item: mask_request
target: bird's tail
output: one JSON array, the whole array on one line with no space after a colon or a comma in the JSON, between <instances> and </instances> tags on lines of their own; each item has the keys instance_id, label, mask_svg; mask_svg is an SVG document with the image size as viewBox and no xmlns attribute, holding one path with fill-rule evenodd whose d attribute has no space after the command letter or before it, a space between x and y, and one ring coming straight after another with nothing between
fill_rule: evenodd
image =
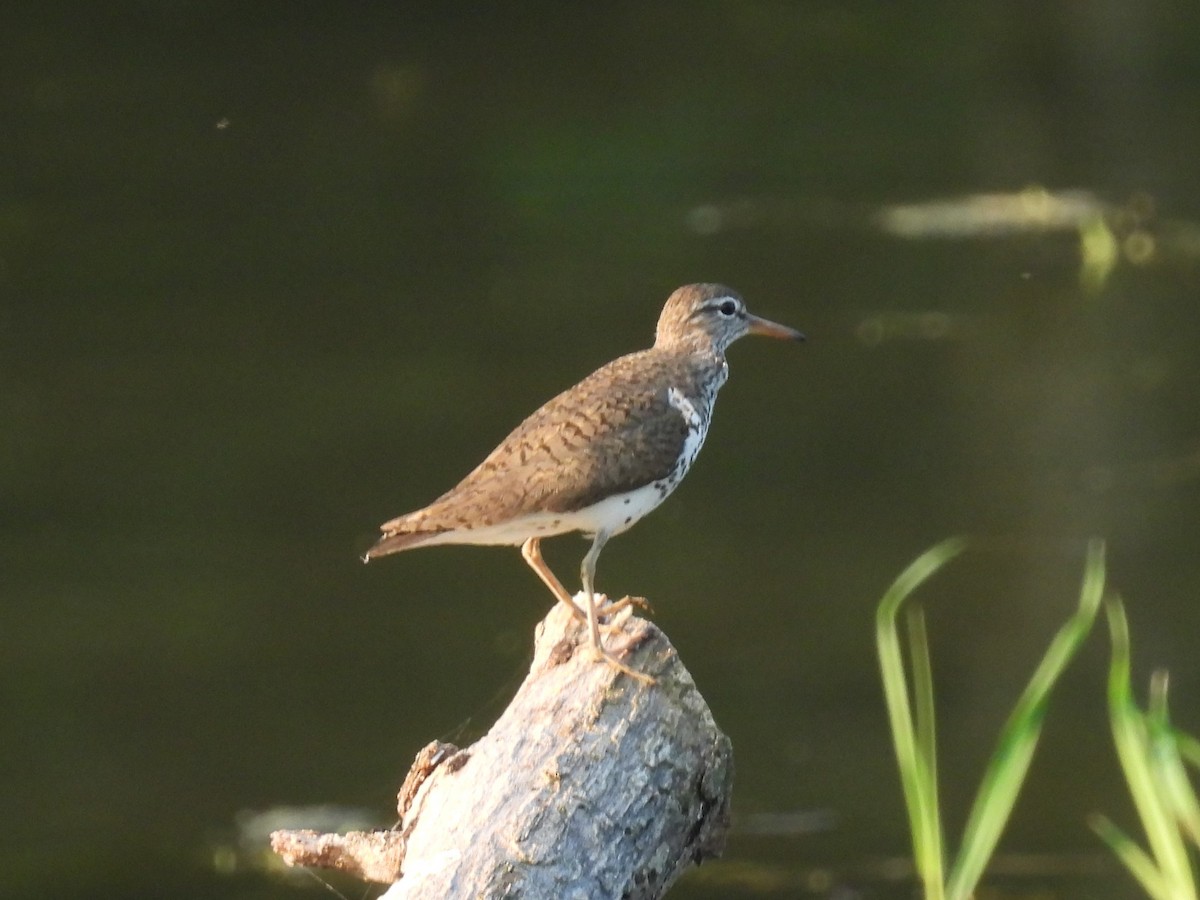
<instances>
[{"instance_id":1,"label":"bird's tail","mask_svg":"<svg viewBox=\"0 0 1200 900\"><path fill-rule=\"evenodd\" d=\"M376 558L403 551L420 545L437 536L441 532L431 531L410 531L386 533L362 556L362 560L365 564Z\"/></svg>"}]
</instances>

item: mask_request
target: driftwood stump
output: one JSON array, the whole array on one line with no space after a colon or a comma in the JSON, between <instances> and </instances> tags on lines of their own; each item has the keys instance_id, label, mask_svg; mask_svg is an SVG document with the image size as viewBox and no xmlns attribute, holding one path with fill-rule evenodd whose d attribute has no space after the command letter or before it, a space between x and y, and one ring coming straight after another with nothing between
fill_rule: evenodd
<instances>
[{"instance_id":1,"label":"driftwood stump","mask_svg":"<svg viewBox=\"0 0 1200 900\"><path fill-rule=\"evenodd\" d=\"M578 622L559 604L538 627L532 669L511 703L486 736L464 750L435 742L421 751L399 794L400 827L393 831L334 835L289 831L272 834L272 846L289 864L332 867L371 881L394 882L385 899L505 898L602 900L659 898L686 869L722 852L728 825L732 772L731 747L665 635L649 621L621 612L619 631L604 638L610 648L630 647L624 661L658 680L649 686L589 658Z\"/></svg>"}]
</instances>

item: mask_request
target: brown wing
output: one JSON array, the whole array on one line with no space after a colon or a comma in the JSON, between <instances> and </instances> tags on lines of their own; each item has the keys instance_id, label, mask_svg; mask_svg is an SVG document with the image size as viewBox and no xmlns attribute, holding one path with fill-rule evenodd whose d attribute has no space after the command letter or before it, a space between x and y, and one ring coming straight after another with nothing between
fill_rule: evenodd
<instances>
[{"instance_id":1,"label":"brown wing","mask_svg":"<svg viewBox=\"0 0 1200 900\"><path fill-rule=\"evenodd\" d=\"M688 431L683 415L667 400L670 387L690 388L696 374L688 371L682 386L679 360L651 350L620 358L602 368L571 389L552 399L518 426L473 472L429 507L384 524L384 534L442 531L470 524L478 526L497 523L535 512L559 512L585 507L609 495L631 490L667 476L677 463Z\"/></svg>"}]
</instances>

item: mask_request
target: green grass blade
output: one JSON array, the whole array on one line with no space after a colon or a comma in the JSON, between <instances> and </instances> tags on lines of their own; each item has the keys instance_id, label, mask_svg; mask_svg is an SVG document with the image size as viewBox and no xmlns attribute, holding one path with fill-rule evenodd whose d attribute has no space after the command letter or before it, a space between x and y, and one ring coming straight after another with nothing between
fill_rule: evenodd
<instances>
[{"instance_id":1,"label":"green grass blade","mask_svg":"<svg viewBox=\"0 0 1200 900\"><path fill-rule=\"evenodd\" d=\"M964 900L972 895L1006 824L1033 757L1052 688L1089 633L1103 597L1105 580L1104 543L1095 539L1089 543L1078 609L1058 632L1002 730L997 749L989 762L965 827L963 842L950 876L947 895L952 900Z\"/></svg>"},{"instance_id":2,"label":"green grass blade","mask_svg":"<svg viewBox=\"0 0 1200 900\"><path fill-rule=\"evenodd\" d=\"M1151 857L1104 815L1095 814L1089 818L1089 825L1100 836L1153 900L1176 900L1171 895L1168 886Z\"/></svg>"},{"instance_id":3,"label":"green grass blade","mask_svg":"<svg viewBox=\"0 0 1200 900\"><path fill-rule=\"evenodd\" d=\"M1153 770L1161 799L1177 823L1177 827L1194 844L1200 849L1200 802L1188 778L1172 734L1155 735L1152 731L1150 739L1152 756L1155 760Z\"/></svg>"},{"instance_id":4,"label":"green grass blade","mask_svg":"<svg viewBox=\"0 0 1200 900\"><path fill-rule=\"evenodd\" d=\"M1159 670L1152 675L1150 701L1145 719L1150 751L1151 767L1162 803L1171 813L1178 827L1193 844L1200 848L1200 802L1188 778L1179 747L1181 733L1171 727L1167 700L1168 678L1166 671Z\"/></svg>"},{"instance_id":5,"label":"green grass blade","mask_svg":"<svg viewBox=\"0 0 1200 900\"><path fill-rule=\"evenodd\" d=\"M944 864L934 774L928 770L926 759L918 750L918 736L914 724L896 619L903 601L923 582L966 547L965 539L955 538L940 543L927 551L905 569L884 595L877 610L876 623L877 645L887 708L913 842L915 862L925 886L926 900L938 900L942 897Z\"/></svg>"},{"instance_id":6,"label":"green grass blade","mask_svg":"<svg viewBox=\"0 0 1200 900\"><path fill-rule=\"evenodd\" d=\"M1113 598L1107 608L1112 646L1108 691L1110 722L1119 759L1154 859L1173 900L1196 897L1186 846L1175 824L1170 810L1163 802L1159 786L1153 773L1150 757L1151 753L1146 723L1132 696L1130 650L1127 619L1120 598Z\"/></svg>"},{"instance_id":7,"label":"green grass blade","mask_svg":"<svg viewBox=\"0 0 1200 900\"><path fill-rule=\"evenodd\" d=\"M924 614L920 607L913 605L908 609L909 659L912 670L912 692L915 711L915 732L916 750L922 763L923 771L927 774L926 801L931 810L940 811L936 738L936 721L930 653ZM931 826L937 828L936 846L940 863L944 845L944 835L939 813Z\"/></svg>"},{"instance_id":8,"label":"green grass blade","mask_svg":"<svg viewBox=\"0 0 1200 900\"><path fill-rule=\"evenodd\" d=\"M1195 767L1200 768L1200 741L1190 735L1176 731L1175 734L1175 743L1182 759L1188 763Z\"/></svg>"}]
</instances>

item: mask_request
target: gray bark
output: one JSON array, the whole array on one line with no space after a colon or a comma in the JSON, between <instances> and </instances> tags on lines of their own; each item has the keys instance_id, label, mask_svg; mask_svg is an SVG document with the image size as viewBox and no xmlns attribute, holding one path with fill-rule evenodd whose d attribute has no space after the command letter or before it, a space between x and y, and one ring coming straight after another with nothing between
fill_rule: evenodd
<instances>
[{"instance_id":1,"label":"gray bark","mask_svg":"<svg viewBox=\"0 0 1200 900\"><path fill-rule=\"evenodd\" d=\"M401 824L395 832L341 836L278 831L272 843L290 864L331 866L383 881L400 874L384 897L390 900L465 898L565 898L583 900L658 899L686 869L722 852L728 826L732 770L731 748L673 647L655 625L622 612L619 631L604 637L609 649L630 648L623 661L658 680L646 685L589 656L578 624L560 604L538 625L532 669L511 703L486 736L464 750L436 742L421 752L400 793Z\"/></svg>"}]
</instances>

